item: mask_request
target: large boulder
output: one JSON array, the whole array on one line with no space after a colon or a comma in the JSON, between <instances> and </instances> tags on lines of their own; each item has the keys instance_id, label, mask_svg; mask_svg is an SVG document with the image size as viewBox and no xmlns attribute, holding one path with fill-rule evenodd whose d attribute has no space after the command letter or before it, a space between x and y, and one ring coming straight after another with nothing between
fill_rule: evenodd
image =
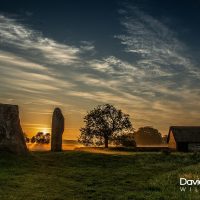
<instances>
[{"instance_id":1,"label":"large boulder","mask_svg":"<svg viewBox=\"0 0 200 200\"><path fill-rule=\"evenodd\" d=\"M20 123L19 114L19 110L17 105L1 104L0 105L0 151L5 151L14 153L19 154L23 154L28 152L28 151L24 138L22 129Z\"/></svg>"},{"instance_id":2,"label":"large boulder","mask_svg":"<svg viewBox=\"0 0 200 200\"><path fill-rule=\"evenodd\" d=\"M53 111L52 124L51 143L51 151L55 151L54 152L58 151L62 151L62 135L64 131L64 117L60 109L61 108L55 108L54 113Z\"/></svg>"}]
</instances>

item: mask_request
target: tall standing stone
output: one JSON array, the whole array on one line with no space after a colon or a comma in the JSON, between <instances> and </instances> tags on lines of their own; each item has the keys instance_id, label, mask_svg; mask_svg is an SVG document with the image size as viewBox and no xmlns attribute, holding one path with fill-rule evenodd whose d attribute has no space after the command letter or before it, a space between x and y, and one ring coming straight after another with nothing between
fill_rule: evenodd
<instances>
[{"instance_id":1,"label":"tall standing stone","mask_svg":"<svg viewBox=\"0 0 200 200\"><path fill-rule=\"evenodd\" d=\"M54 152L58 151L62 151L62 135L64 131L64 117L60 109L61 108L55 108L54 113L53 111L52 124L51 143L51 151L55 151Z\"/></svg>"},{"instance_id":2,"label":"tall standing stone","mask_svg":"<svg viewBox=\"0 0 200 200\"><path fill-rule=\"evenodd\" d=\"M14 153L19 154L23 154L28 152L28 151L23 134L23 132L20 123L19 114L19 110L17 105L1 104L0 105L0 151L5 151Z\"/></svg>"}]
</instances>

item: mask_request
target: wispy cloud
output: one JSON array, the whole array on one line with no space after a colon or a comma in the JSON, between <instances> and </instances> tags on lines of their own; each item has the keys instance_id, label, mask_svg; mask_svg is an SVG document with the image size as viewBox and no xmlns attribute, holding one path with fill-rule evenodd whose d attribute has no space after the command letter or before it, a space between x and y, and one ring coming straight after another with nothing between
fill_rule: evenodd
<instances>
[{"instance_id":1,"label":"wispy cloud","mask_svg":"<svg viewBox=\"0 0 200 200\"><path fill-rule=\"evenodd\" d=\"M45 91L47 92L53 90L59 90L63 88L68 88L73 86L74 85L66 80L59 79L56 75L54 71L42 65L38 64L17 56L13 54L3 51L0 51L0 63L1 77L0 82L5 85L9 85L12 87L20 90L25 89L30 89L30 92L40 91L44 92Z\"/></svg>"},{"instance_id":2,"label":"wispy cloud","mask_svg":"<svg viewBox=\"0 0 200 200\"><path fill-rule=\"evenodd\" d=\"M198 122L199 118L198 114L193 110L198 109L199 111L200 107L196 100L200 92L199 87L200 70L195 64L195 59L190 53L187 47L183 42L179 40L177 34L160 21L145 13L136 8L131 8L124 12L121 20L121 24L124 28L125 33L122 35L116 35L115 38L119 39L121 43L125 47L124 51L128 54L134 57L126 61L113 56L109 56L101 59L92 60L88 61L90 67L98 72L98 78L94 76L87 76L85 83L92 84L101 90L98 92L90 92L72 93L83 98L93 99L103 101L103 99L118 104L124 104L131 110L137 113L137 117L144 119L143 121L150 121L159 127L163 126L167 126L175 122L179 124L191 123L192 121L186 119L192 117L194 123ZM192 98L195 103L195 106L190 103ZM182 117L186 112L186 117Z\"/></svg>"},{"instance_id":3,"label":"wispy cloud","mask_svg":"<svg viewBox=\"0 0 200 200\"><path fill-rule=\"evenodd\" d=\"M122 43L123 49L118 50L128 55L129 59L121 58L113 55L109 55L102 57L93 57L81 56L84 54L90 54L95 55L96 52L94 42L88 41L81 41L79 46L75 46L59 42L53 39L45 37L41 32L34 30L29 26L25 25L18 20L0 16L0 42L1 46L0 57L0 67L1 73L0 83L2 87L0 87L1 94L0 100L10 102L10 101L22 104L27 113L37 116L41 114L49 117L52 109L56 105L61 106L68 115L76 121L79 114L83 115L84 111L88 110L91 106L102 103L112 103L129 113L137 126L148 125L154 125L163 130L168 128L167 126L174 122L185 124L186 118L192 118L195 124L199 119L197 110L200 110L200 105L198 99L200 93L199 70L195 65L190 54L185 44L178 39L177 35L159 20L154 18L138 9L129 7L121 13L121 25L124 30L124 34L119 35L115 34L116 41ZM37 117L33 123L40 124L41 118ZM188 116L183 116L186 112ZM83 120L78 117L79 121Z\"/></svg>"},{"instance_id":4,"label":"wispy cloud","mask_svg":"<svg viewBox=\"0 0 200 200\"><path fill-rule=\"evenodd\" d=\"M191 57L185 44L179 40L176 33L172 31L164 24L160 21L145 13L135 7L129 7L126 12L122 12L123 16L121 19L121 25L125 27L126 34L116 35L115 38L119 39L124 46L126 52L134 54L137 61L136 63L138 67L146 69L148 71L152 71L156 75L173 75L177 73L185 72L185 70L192 75L199 70L193 65Z\"/></svg>"},{"instance_id":5,"label":"wispy cloud","mask_svg":"<svg viewBox=\"0 0 200 200\"><path fill-rule=\"evenodd\" d=\"M199 104L195 104L192 108L190 104L192 98L195 101L200 92L199 87L200 71L199 67L195 65L194 58L190 53L186 45L178 39L178 37L176 33L168 28L165 24L149 15L134 7L128 7L123 12L119 12L122 13L121 24L124 28L125 33L121 35L116 35L115 38L119 39L125 48L124 51L133 56L132 62L134 65L134 70L136 67L136 74L132 73L129 74L129 79L124 79L124 85L131 85L132 89L132 94L135 89L139 91L140 95L149 100L148 104L156 115L155 119L162 119L163 122L159 120L159 123L162 124L167 121L173 123L173 120L178 123L186 123L189 116L195 121L195 119L199 119L198 115L194 114L193 110L200 109ZM151 109L149 109L150 113L146 113L146 119L150 118ZM125 80L132 80L132 83L129 83ZM186 118L180 116L186 114Z\"/></svg>"},{"instance_id":6,"label":"wispy cloud","mask_svg":"<svg viewBox=\"0 0 200 200\"><path fill-rule=\"evenodd\" d=\"M16 49L20 50L27 51L27 54L35 54L35 55L43 58L43 62L45 62L48 64L70 64L78 59L78 54L80 53L80 49L66 44L63 44L59 43L52 39L44 37L41 32L32 30L32 29L20 23L20 22L13 19L8 18L4 16L0 15L0 31L1 41L0 39L2 46L4 43L7 47L10 46L12 47L12 50Z\"/></svg>"},{"instance_id":7,"label":"wispy cloud","mask_svg":"<svg viewBox=\"0 0 200 200\"><path fill-rule=\"evenodd\" d=\"M170 56L174 57L173 63L185 63L187 60L182 58L177 55L177 50L184 46L181 42L176 39L175 33L166 27L163 23L158 20L134 7L130 7L128 14L126 12L125 16L121 19L121 23L126 29L127 35L119 35L115 37L121 40L122 44L126 45L126 51L129 52L138 53L141 58L152 58L152 61L162 60L162 64L169 64L169 60L167 63L164 57L170 57Z\"/></svg>"},{"instance_id":8,"label":"wispy cloud","mask_svg":"<svg viewBox=\"0 0 200 200\"><path fill-rule=\"evenodd\" d=\"M80 48L84 51L88 51L93 53L94 54L95 53L95 49L94 42L88 41L81 41L81 45Z\"/></svg>"}]
</instances>

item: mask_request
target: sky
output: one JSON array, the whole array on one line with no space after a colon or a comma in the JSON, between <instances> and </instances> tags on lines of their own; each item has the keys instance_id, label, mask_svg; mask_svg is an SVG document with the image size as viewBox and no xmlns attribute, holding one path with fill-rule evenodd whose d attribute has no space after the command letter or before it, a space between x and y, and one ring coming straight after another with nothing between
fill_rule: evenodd
<instances>
[{"instance_id":1,"label":"sky","mask_svg":"<svg viewBox=\"0 0 200 200\"><path fill-rule=\"evenodd\" d=\"M77 139L80 127L84 126L83 119L88 111L101 104L110 103L129 115L135 129L144 126L152 126L160 131L163 135L168 133L169 125L199 125L200 119L200 38L200 0L181 1L175 0L164 1L152 0L141 0L123 1L117 0L109 1L101 0L91 1L87 0L83 1L73 0L64 1L14 0L0 0L0 103L19 104L22 129L31 137L39 131L50 132L52 113L55 107L60 107L65 118L65 126L64 139Z\"/></svg>"}]
</instances>

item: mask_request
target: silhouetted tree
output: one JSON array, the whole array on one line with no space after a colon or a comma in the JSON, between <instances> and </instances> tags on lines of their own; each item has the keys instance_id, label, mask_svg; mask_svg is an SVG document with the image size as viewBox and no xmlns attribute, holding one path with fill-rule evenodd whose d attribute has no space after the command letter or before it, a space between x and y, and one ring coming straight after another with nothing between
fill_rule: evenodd
<instances>
[{"instance_id":1,"label":"silhouetted tree","mask_svg":"<svg viewBox=\"0 0 200 200\"><path fill-rule=\"evenodd\" d=\"M50 142L50 133L46 133L44 136L44 143L49 144Z\"/></svg>"},{"instance_id":2,"label":"silhouetted tree","mask_svg":"<svg viewBox=\"0 0 200 200\"><path fill-rule=\"evenodd\" d=\"M126 147L136 147L136 144L134 134L133 132L129 132L131 133L119 135L114 138L113 141L114 144Z\"/></svg>"},{"instance_id":3,"label":"silhouetted tree","mask_svg":"<svg viewBox=\"0 0 200 200\"><path fill-rule=\"evenodd\" d=\"M42 132L38 132L35 137L36 139L36 143L44 143L44 133Z\"/></svg>"},{"instance_id":4,"label":"silhouetted tree","mask_svg":"<svg viewBox=\"0 0 200 200\"><path fill-rule=\"evenodd\" d=\"M34 135L31 139L31 143L35 143L36 140Z\"/></svg>"},{"instance_id":5,"label":"silhouetted tree","mask_svg":"<svg viewBox=\"0 0 200 200\"><path fill-rule=\"evenodd\" d=\"M156 129L152 127L148 126L144 127L142 127L138 129L138 130L135 134L135 139L137 144L150 145L157 144L161 144L162 142L162 137L160 132Z\"/></svg>"},{"instance_id":6,"label":"silhouetted tree","mask_svg":"<svg viewBox=\"0 0 200 200\"><path fill-rule=\"evenodd\" d=\"M131 129L132 129L132 125L129 119L129 115L128 114L124 114L121 110L116 109L113 105L107 104L103 105L100 105L95 108L92 110L84 117L85 127L80 129L81 133L80 137L79 138L79 142L80 142L86 145L91 145L93 144L98 146L104 144L106 149L108 146L109 141L118 136L121 135Z\"/></svg>"},{"instance_id":7,"label":"silhouetted tree","mask_svg":"<svg viewBox=\"0 0 200 200\"><path fill-rule=\"evenodd\" d=\"M50 133L43 134L45 133L42 132L38 132L35 137L35 139L36 143L45 144L49 144L50 142Z\"/></svg>"},{"instance_id":8,"label":"silhouetted tree","mask_svg":"<svg viewBox=\"0 0 200 200\"><path fill-rule=\"evenodd\" d=\"M28 143L30 142L30 138L26 137L25 138L25 142Z\"/></svg>"},{"instance_id":9,"label":"silhouetted tree","mask_svg":"<svg viewBox=\"0 0 200 200\"><path fill-rule=\"evenodd\" d=\"M29 139L27 135L24 131L23 134L26 144L27 143L31 142L30 141L30 137Z\"/></svg>"}]
</instances>

